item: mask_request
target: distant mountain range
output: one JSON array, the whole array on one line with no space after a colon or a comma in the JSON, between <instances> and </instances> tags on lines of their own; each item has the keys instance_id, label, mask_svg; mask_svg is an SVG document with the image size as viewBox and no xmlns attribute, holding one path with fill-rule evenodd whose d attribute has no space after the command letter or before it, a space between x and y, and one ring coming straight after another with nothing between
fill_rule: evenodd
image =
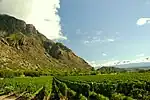
<instances>
[{"instance_id":1,"label":"distant mountain range","mask_svg":"<svg viewBox=\"0 0 150 100\"><path fill-rule=\"evenodd\" d=\"M139 63L131 63L127 64L117 65L114 67L125 68L150 68L150 62L143 62Z\"/></svg>"},{"instance_id":2,"label":"distant mountain range","mask_svg":"<svg viewBox=\"0 0 150 100\"><path fill-rule=\"evenodd\" d=\"M150 65L149 58L143 58L145 59L141 60L141 62L139 61L140 62L136 61L138 62L134 61L126 61L128 60L119 62L112 63L112 65L108 66L99 66L95 68L98 69L102 67L113 67L127 69L150 69ZM144 62L142 62L142 61L143 61Z\"/></svg>"},{"instance_id":3,"label":"distant mountain range","mask_svg":"<svg viewBox=\"0 0 150 100\"><path fill-rule=\"evenodd\" d=\"M150 68L150 62L143 62L141 63L135 63L125 64L113 66L106 66L100 67L96 67L97 71L99 71L103 73L109 73L112 72L110 73L115 72L123 72L128 71L133 72L143 70L149 70Z\"/></svg>"}]
</instances>

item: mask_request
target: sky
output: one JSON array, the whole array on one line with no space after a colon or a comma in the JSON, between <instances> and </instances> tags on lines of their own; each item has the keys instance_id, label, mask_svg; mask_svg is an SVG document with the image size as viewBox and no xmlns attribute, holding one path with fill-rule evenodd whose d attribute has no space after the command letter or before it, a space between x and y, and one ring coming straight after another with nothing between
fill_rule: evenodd
<instances>
[{"instance_id":1,"label":"sky","mask_svg":"<svg viewBox=\"0 0 150 100\"><path fill-rule=\"evenodd\" d=\"M34 24L37 29L48 38L53 40L58 41L63 43L70 48L79 56L86 60L90 64L95 67L102 65L111 65L117 62L123 62L125 61L133 63L134 62L139 62L148 61L144 59L150 56L150 44L149 46L150 40L150 0L37 0L0 0L0 14L7 14L18 18L23 20L27 23Z\"/></svg>"},{"instance_id":2,"label":"sky","mask_svg":"<svg viewBox=\"0 0 150 100\"><path fill-rule=\"evenodd\" d=\"M65 44L69 47L78 55L82 57L95 66L97 65L104 64L111 64L114 62L127 60L132 61L144 58L145 57L149 57L150 55L150 20L150 0L61 0L60 4L61 8L59 10L59 14L61 19L61 23L63 32L67 38L67 40L62 42Z\"/></svg>"},{"instance_id":3,"label":"sky","mask_svg":"<svg viewBox=\"0 0 150 100\"><path fill-rule=\"evenodd\" d=\"M61 30L62 29L60 23L60 18L58 14L58 9L60 9L60 1L58 0L0 0L0 14L7 14L16 17L16 18L24 20L25 22L29 24L33 24L39 32L40 32L46 36L47 36L47 38L54 40L65 40L67 39L63 34Z\"/></svg>"}]
</instances>

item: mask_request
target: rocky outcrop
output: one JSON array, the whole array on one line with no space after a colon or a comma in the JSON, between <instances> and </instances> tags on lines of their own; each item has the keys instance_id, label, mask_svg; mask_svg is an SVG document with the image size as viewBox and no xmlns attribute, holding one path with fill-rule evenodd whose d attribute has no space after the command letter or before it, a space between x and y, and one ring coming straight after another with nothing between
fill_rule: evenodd
<instances>
[{"instance_id":1,"label":"rocky outcrop","mask_svg":"<svg viewBox=\"0 0 150 100\"><path fill-rule=\"evenodd\" d=\"M91 68L91 66L87 64L84 60L73 53L71 49L68 48L61 43L56 43L51 40L47 39L44 35L40 34L32 24L27 24L23 21L7 15L0 15L0 63L0 68L15 69L36 69L40 70L45 69L52 69L50 68L59 69L75 69L73 68L80 69L87 69L87 70Z\"/></svg>"},{"instance_id":2,"label":"rocky outcrop","mask_svg":"<svg viewBox=\"0 0 150 100\"><path fill-rule=\"evenodd\" d=\"M27 24L26 27L26 33L31 33L29 34L36 33L37 33L37 31L35 27L36 26L34 26L31 24Z\"/></svg>"},{"instance_id":3,"label":"rocky outcrop","mask_svg":"<svg viewBox=\"0 0 150 100\"><path fill-rule=\"evenodd\" d=\"M6 15L0 15L0 29L1 31L5 31L10 34L16 32L21 32L25 33L26 29L26 23L24 21L16 19L17 18L11 17L10 19L10 16Z\"/></svg>"},{"instance_id":4,"label":"rocky outcrop","mask_svg":"<svg viewBox=\"0 0 150 100\"><path fill-rule=\"evenodd\" d=\"M15 18L16 17L11 17L7 15L0 15L0 29L1 31L5 31L9 33L9 34L19 32L21 32L25 34L31 33L34 34L32 33L37 33L37 31L35 27L33 27L35 26L31 24L27 24L23 21Z\"/></svg>"}]
</instances>

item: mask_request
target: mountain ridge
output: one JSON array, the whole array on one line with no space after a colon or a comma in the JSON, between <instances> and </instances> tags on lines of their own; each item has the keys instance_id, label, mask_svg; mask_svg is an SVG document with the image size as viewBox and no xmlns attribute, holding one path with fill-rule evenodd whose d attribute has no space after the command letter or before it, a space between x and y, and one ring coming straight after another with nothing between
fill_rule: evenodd
<instances>
[{"instance_id":1,"label":"mountain ridge","mask_svg":"<svg viewBox=\"0 0 150 100\"><path fill-rule=\"evenodd\" d=\"M46 69L50 70L55 69L55 70L60 69L63 71L68 70L72 70L76 69L81 70L87 70L91 69L91 66L83 59L79 57L70 49L65 46L61 43L56 43L52 40L48 39L35 28L34 25L30 24L26 24L24 21L8 15L4 15L0 14L0 53L1 51L0 58L0 69L7 69L14 70L19 69L42 70Z\"/></svg>"}]
</instances>

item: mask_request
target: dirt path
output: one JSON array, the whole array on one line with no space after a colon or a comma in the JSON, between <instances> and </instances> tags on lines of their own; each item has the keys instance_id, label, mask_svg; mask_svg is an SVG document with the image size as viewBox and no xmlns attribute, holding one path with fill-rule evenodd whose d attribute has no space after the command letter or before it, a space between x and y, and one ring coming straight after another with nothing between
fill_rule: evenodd
<instances>
[{"instance_id":1,"label":"dirt path","mask_svg":"<svg viewBox=\"0 0 150 100\"><path fill-rule=\"evenodd\" d=\"M16 96L12 94L8 95L4 95L0 96L0 100L15 100L16 98Z\"/></svg>"},{"instance_id":2,"label":"dirt path","mask_svg":"<svg viewBox=\"0 0 150 100\"><path fill-rule=\"evenodd\" d=\"M9 95L2 95L4 96L0 96L0 100L2 100L8 96Z\"/></svg>"},{"instance_id":3,"label":"dirt path","mask_svg":"<svg viewBox=\"0 0 150 100\"><path fill-rule=\"evenodd\" d=\"M9 96L11 97L7 97L1 100L16 100L16 97L14 96Z\"/></svg>"}]
</instances>

